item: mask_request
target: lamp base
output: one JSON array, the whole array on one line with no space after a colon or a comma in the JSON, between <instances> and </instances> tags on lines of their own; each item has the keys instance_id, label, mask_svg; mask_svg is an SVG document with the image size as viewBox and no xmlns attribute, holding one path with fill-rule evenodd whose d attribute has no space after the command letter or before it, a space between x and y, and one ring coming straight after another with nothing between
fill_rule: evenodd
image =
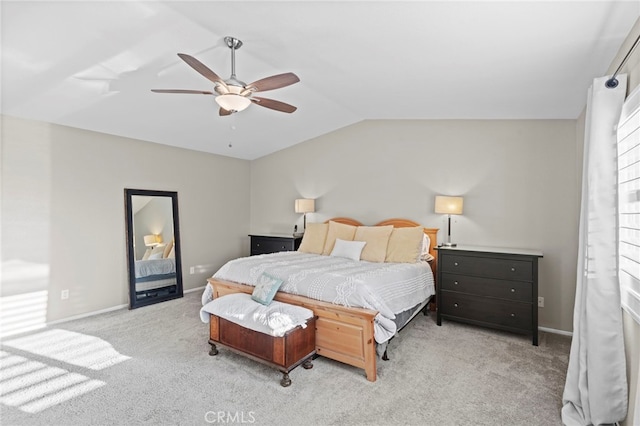
<instances>
[{"instance_id":1,"label":"lamp base","mask_svg":"<svg viewBox=\"0 0 640 426\"><path fill-rule=\"evenodd\" d=\"M457 243L446 242L441 245L444 247L456 247L457 245Z\"/></svg>"}]
</instances>

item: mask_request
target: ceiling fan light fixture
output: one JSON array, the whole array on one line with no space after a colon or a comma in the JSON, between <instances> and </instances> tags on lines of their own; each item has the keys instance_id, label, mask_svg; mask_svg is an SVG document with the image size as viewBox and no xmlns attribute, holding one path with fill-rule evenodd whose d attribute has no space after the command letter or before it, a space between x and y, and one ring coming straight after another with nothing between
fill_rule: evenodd
<instances>
[{"instance_id":1,"label":"ceiling fan light fixture","mask_svg":"<svg viewBox=\"0 0 640 426\"><path fill-rule=\"evenodd\" d=\"M220 107L228 111L233 112L238 112L242 111L248 107L252 103L248 98L236 94L228 93L229 94L220 95L215 98L216 101Z\"/></svg>"}]
</instances>

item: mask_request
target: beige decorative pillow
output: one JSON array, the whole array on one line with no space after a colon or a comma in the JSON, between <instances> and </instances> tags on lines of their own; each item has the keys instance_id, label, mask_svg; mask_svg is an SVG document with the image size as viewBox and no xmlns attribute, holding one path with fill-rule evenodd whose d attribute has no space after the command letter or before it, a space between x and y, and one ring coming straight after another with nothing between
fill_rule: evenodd
<instances>
[{"instance_id":1,"label":"beige decorative pillow","mask_svg":"<svg viewBox=\"0 0 640 426\"><path fill-rule=\"evenodd\" d=\"M418 261L421 251L424 232L424 227L406 227L404 228L394 228L389 239L386 255L385 262L406 263L414 263Z\"/></svg>"},{"instance_id":2,"label":"beige decorative pillow","mask_svg":"<svg viewBox=\"0 0 640 426\"><path fill-rule=\"evenodd\" d=\"M299 252L302 252L316 254L322 254L329 226L329 224L323 223L308 223L301 243L298 249Z\"/></svg>"},{"instance_id":3,"label":"beige decorative pillow","mask_svg":"<svg viewBox=\"0 0 640 426\"><path fill-rule=\"evenodd\" d=\"M372 262L384 262L386 257L389 239L393 230L392 224L387 226L361 226L357 227L353 241L365 241L366 243L359 259Z\"/></svg>"},{"instance_id":4,"label":"beige decorative pillow","mask_svg":"<svg viewBox=\"0 0 640 426\"><path fill-rule=\"evenodd\" d=\"M173 247L174 243L173 238L164 248L163 254L163 258L167 258Z\"/></svg>"},{"instance_id":5,"label":"beige decorative pillow","mask_svg":"<svg viewBox=\"0 0 640 426\"><path fill-rule=\"evenodd\" d=\"M337 238L341 239L345 241L352 241L357 227L332 221L330 220L326 239L322 253L324 255L329 255L333 249Z\"/></svg>"}]
</instances>

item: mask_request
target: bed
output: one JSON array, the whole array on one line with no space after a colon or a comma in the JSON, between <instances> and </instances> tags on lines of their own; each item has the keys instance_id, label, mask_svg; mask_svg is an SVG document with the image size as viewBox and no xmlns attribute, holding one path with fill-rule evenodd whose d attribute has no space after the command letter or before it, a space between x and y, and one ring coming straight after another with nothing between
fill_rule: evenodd
<instances>
[{"instance_id":1,"label":"bed","mask_svg":"<svg viewBox=\"0 0 640 426\"><path fill-rule=\"evenodd\" d=\"M367 231L375 227L375 231L403 228L413 228L398 232L410 231L415 234L417 227L421 228L418 232L427 236L425 250L433 261L398 264L392 261L375 265L371 262L345 262L332 256L323 256L319 253L308 253L284 252L238 259L229 262L208 280L209 284L203 296L203 306L206 301L208 291L210 297L217 298L234 293L253 293L252 275L265 270L273 274L288 274L282 287L273 300L301 306L312 310L316 317L316 354L364 369L368 381L376 381L376 348L386 343L398 330L425 307L435 293L434 285L437 229L421 227L418 223L404 219L389 219L367 228L358 221L348 218L335 218L326 222L346 225ZM360 273L376 277L375 284L366 283L364 295L350 290L352 286L344 282L333 291L329 285L319 287L319 283L341 280L334 270L361 269ZM392 274L400 270L420 276L420 284L413 284L418 296L407 295L404 299L395 293L392 280L413 283L419 279L414 277L394 278ZM239 262L248 262L252 264L247 275L229 279L226 274ZM327 261L335 268L330 274L322 275L319 265ZM302 283L298 275L310 275L310 287L296 287ZM379 286L384 296L377 292ZM410 304L407 298L415 298ZM257 262L264 260L265 266ZM343 281L351 280L348 275ZM397 323L399 317L403 318Z\"/></svg>"}]
</instances>

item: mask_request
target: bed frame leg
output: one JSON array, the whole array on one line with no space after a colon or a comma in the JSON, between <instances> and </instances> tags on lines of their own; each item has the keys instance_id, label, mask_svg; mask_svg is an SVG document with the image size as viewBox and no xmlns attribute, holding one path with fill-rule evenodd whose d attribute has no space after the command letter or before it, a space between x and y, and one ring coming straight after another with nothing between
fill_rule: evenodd
<instances>
[{"instance_id":1,"label":"bed frame leg","mask_svg":"<svg viewBox=\"0 0 640 426\"><path fill-rule=\"evenodd\" d=\"M291 381L288 373L283 373L283 376L280 382L280 383L282 387L286 387L290 386L292 382Z\"/></svg>"},{"instance_id":2,"label":"bed frame leg","mask_svg":"<svg viewBox=\"0 0 640 426\"><path fill-rule=\"evenodd\" d=\"M214 356L218 354L218 351L215 344L211 343L209 343L211 346L211 350L210 348L209 354L210 356Z\"/></svg>"}]
</instances>

